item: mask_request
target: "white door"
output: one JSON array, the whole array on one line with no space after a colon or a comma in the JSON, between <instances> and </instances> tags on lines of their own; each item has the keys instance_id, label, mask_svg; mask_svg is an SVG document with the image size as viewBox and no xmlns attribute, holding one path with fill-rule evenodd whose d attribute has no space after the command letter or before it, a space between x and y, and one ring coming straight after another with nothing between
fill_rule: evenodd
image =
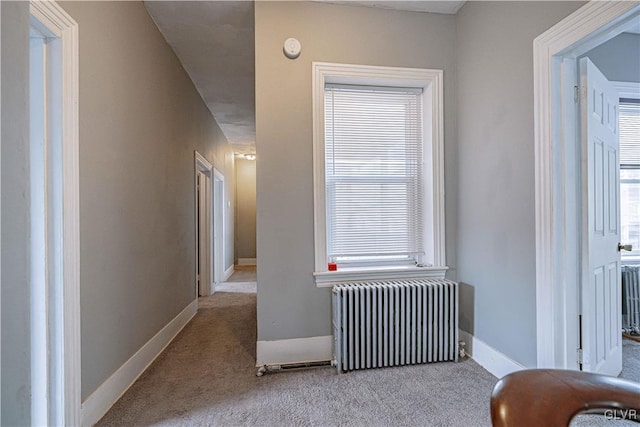
<instances>
[{"instance_id":1,"label":"white door","mask_svg":"<svg viewBox=\"0 0 640 427\"><path fill-rule=\"evenodd\" d=\"M584 237L585 252L581 290L581 304L582 326L581 330L582 360L582 370L616 376L622 371L620 256L618 246L620 239L618 119L618 93L600 71L586 57L580 60L582 147L587 156L583 161L583 172L588 189L583 205L588 217L584 222L586 226Z\"/></svg>"},{"instance_id":2,"label":"white door","mask_svg":"<svg viewBox=\"0 0 640 427\"><path fill-rule=\"evenodd\" d=\"M214 222L213 226L214 230L213 235L214 240L213 249L214 253L213 272L213 279L216 283L224 281L224 252L223 248L224 234L224 182L220 177L220 175L216 173L214 176Z\"/></svg>"},{"instance_id":3,"label":"white door","mask_svg":"<svg viewBox=\"0 0 640 427\"><path fill-rule=\"evenodd\" d=\"M197 177L198 200L197 211L198 233L197 237L198 241L198 257L197 261L198 287L199 296L208 296L211 292L210 276L211 270L211 253L210 249L211 243L211 239L210 218L211 214L210 207L210 181L209 177L198 170Z\"/></svg>"}]
</instances>

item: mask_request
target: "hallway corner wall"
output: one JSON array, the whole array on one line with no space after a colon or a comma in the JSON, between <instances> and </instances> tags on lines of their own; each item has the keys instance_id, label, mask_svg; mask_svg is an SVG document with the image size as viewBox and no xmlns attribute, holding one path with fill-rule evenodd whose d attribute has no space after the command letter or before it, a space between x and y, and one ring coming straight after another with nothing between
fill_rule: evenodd
<instances>
[{"instance_id":1,"label":"hallway corner wall","mask_svg":"<svg viewBox=\"0 0 640 427\"><path fill-rule=\"evenodd\" d=\"M79 24L80 66L80 199L82 386L83 401L90 395L196 298L195 281L195 222L194 151L198 150L225 176L227 231L226 269L233 260L233 234L234 166L232 149L170 46L166 42L141 2L70 2L60 4Z\"/></svg>"}]
</instances>

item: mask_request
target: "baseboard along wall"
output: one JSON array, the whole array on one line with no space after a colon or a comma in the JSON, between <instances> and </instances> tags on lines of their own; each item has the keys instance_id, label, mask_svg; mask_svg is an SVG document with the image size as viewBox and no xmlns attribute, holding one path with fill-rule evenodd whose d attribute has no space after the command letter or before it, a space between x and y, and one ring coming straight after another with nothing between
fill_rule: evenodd
<instances>
[{"instance_id":1,"label":"baseboard along wall","mask_svg":"<svg viewBox=\"0 0 640 427\"><path fill-rule=\"evenodd\" d=\"M114 404L162 352L194 316L197 311L197 299L190 304L144 345L97 389L82 403L81 416L83 426L92 426L100 420Z\"/></svg>"},{"instance_id":2,"label":"baseboard along wall","mask_svg":"<svg viewBox=\"0 0 640 427\"><path fill-rule=\"evenodd\" d=\"M257 259L255 258L238 258L238 265L241 266L255 266L257 263Z\"/></svg>"},{"instance_id":3,"label":"baseboard along wall","mask_svg":"<svg viewBox=\"0 0 640 427\"><path fill-rule=\"evenodd\" d=\"M172 341L197 312L197 300L194 300L150 340L82 403L82 426L90 426L98 422L116 402ZM256 367L297 363L328 361L333 360L333 335L303 338L257 342ZM525 367L467 332L460 329L460 339L466 342L466 349L469 356L495 376L501 378L510 373L524 369Z\"/></svg>"},{"instance_id":4,"label":"baseboard along wall","mask_svg":"<svg viewBox=\"0 0 640 427\"><path fill-rule=\"evenodd\" d=\"M224 272L224 276L223 281L227 281L231 276L234 272L234 266L233 264Z\"/></svg>"},{"instance_id":5,"label":"baseboard along wall","mask_svg":"<svg viewBox=\"0 0 640 427\"><path fill-rule=\"evenodd\" d=\"M257 348L256 367L264 366L289 364L294 363L301 363L325 361L329 361L333 359L332 349L333 341L333 336L320 336L305 338L292 339L268 341L257 341Z\"/></svg>"},{"instance_id":6,"label":"baseboard along wall","mask_svg":"<svg viewBox=\"0 0 640 427\"><path fill-rule=\"evenodd\" d=\"M466 351L469 356L480 365L496 377L501 378L508 374L527 368L505 355L464 330L459 330L459 340L466 342Z\"/></svg>"},{"instance_id":7,"label":"baseboard along wall","mask_svg":"<svg viewBox=\"0 0 640 427\"><path fill-rule=\"evenodd\" d=\"M257 354L256 367L275 365L324 361L333 360L333 336L318 336L315 337L257 342ZM465 331L459 329L459 340L466 342L466 352L471 358L497 378L501 378L506 375L527 368Z\"/></svg>"}]
</instances>

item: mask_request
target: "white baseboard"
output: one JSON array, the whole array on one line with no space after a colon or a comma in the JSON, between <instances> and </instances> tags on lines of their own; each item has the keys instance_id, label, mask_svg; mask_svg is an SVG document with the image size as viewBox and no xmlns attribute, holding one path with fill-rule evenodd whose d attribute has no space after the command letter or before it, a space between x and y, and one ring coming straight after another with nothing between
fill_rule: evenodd
<instances>
[{"instance_id":1,"label":"white baseboard","mask_svg":"<svg viewBox=\"0 0 640 427\"><path fill-rule=\"evenodd\" d=\"M256 367L267 365L277 365L295 363L326 361L333 359L332 349L333 343L333 336L320 336L305 338L270 341L257 341L257 354Z\"/></svg>"},{"instance_id":2,"label":"white baseboard","mask_svg":"<svg viewBox=\"0 0 640 427\"><path fill-rule=\"evenodd\" d=\"M510 373L525 369L525 367L472 335L465 331L459 329L459 339L466 342L466 351L474 360L497 378L501 378Z\"/></svg>"},{"instance_id":3,"label":"white baseboard","mask_svg":"<svg viewBox=\"0 0 640 427\"><path fill-rule=\"evenodd\" d=\"M227 281L234 272L234 266L233 264L224 272L224 276L223 281Z\"/></svg>"},{"instance_id":4,"label":"white baseboard","mask_svg":"<svg viewBox=\"0 0 640 427\"><path fill-rule=\"evenodd\" d=\"M167 346L193 317L197 311L197 300L194 300L180 313L143 346L99 387L82 403L82 426L91 426L98 422L112 406L127 390Z\"/></svg>"},{"instance_id":5,"label":"white baseboard","mask_svg":"<svg viewBox=\"0 0 640 427\"><path fill-rule=\"evenodd\" d=\"M243 266L255 266L257 263L257 259L255 258L238 258L238 265Z\"/></svg>"}]
</instances>

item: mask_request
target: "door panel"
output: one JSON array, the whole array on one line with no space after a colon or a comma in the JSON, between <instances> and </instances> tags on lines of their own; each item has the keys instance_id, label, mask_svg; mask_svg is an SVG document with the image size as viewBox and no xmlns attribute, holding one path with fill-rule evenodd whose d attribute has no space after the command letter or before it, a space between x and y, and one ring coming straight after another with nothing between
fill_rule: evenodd
<instances>
[{"instance_id":1,"label":"door panel","mask_svg":"<svg viewBox=\"0 0 640 427\"><path fill-rule=\"evenodd\" d=\"M203 173L198 170L198 258L199 296L205 296L210 295L211 291L210 278L210 256L211 258L210 247L210 198L208 197L209 191L209 178Z\"/></svg>"},{"instance_id":2,"label":"door panel","mask_svg":"<svg viewBox=\"0 0 640 427\"><path fill-rule=\"evenodd\" d=\"M620 278L620 257L617 246L620 240L619 219L619 166L617 113L618 109L618 93L602 74L586 57L580 61L582 142L587 157L583 163L583 172L588 189L583 204L587 213L584 242L587 259L581 286L581 297L583 370L611 375L619 375L622 365Z\"/></svg>"}]
</instances>

